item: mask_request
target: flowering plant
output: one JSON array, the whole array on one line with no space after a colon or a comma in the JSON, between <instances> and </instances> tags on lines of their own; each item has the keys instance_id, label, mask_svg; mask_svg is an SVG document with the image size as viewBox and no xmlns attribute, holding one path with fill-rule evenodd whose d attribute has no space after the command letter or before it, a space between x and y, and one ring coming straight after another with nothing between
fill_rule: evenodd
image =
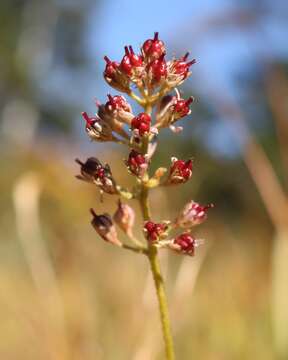
<instances>
[{"instance_id":1,"label":"flowering plant","mask_svg":"<svg viewBox=\"0 0 288 360\"><path fill-rule=\"evenodd\" d=\"M76 177L96 185L100 190L101 194L115 195L126 200L133 199L139 199L143 216L143 231L145 243L135 238L133 231L135 216L134 210L130 206L119 199L117 208L113 218L108 214L97 214L95 210L91 209L93 227L103 240L111 244L146 256L149 260L153 276L158 300L167 360L174 359L174 353L165 291L158 258L158 251L162 249L168 249L180 254L194 256L196 247L202 242L192 235L191 231L194 226L203 222L207 217L207 211L212 205L203 206L193 201L189 201L174 221L162 221L158 223L151 219L148 194L150 190L158 186L172 186L186 183L192 176L193 163L191 159L183 160L172 157L170 169L162 168L157 169L154 175L150 176L149 167L157 146L159 132L164 128L170 128L176 135L181 132L183 128L176 124L178 120L190 114L190 106L194 98L182 99L177 88L191 75L190 68L196 60L188 60L189 52L179 59L165 60L166 51L164 43L159 39L157 31L152 39L146 40L142 46L140 54L136 54L131 46L126 46L124 55L120 63L111 60L105 55L106 66L103 74L106 81L111 87L125 94L134 100L143 108L143 112L137 115L133 114L132 108L124 96L120 95L113 96L109 94L106 104L97 104L98 108L96 116L90 117L86 112L82 113L86 131L91 140L106 142L110 141L125 145L129 150L125 164L128 171L136 179L136 187L131 191L124 188L115 181L113 174L108 164L103 165L97 158L91 157L84 162L76 158L81 174ZM125 233L130 243L124 243L119 240L115 224ZM172 90L175 94L171 95Z\"/></svg>"}]
</instances>

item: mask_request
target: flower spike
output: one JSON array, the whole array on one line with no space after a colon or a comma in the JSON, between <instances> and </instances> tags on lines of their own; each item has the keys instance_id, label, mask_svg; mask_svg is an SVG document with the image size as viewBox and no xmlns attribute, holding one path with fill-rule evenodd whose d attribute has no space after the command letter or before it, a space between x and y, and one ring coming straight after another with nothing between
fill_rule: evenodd
<instances>
[{"instance_id":1,"label":"flower spike","mask_svg":"<svg viewBox=\"0 0 288 360\"><path fill-rule=\"evenodd\" d=\"M208 209L212 208L214 204L202 205L190 200L173 222L162 220L155 223L150 213L149 192L160 185L164 191L169 186L186 184L192 177L193 163L191 159L178 159L173 155L169 169L159 166L152 173L150 166L161 136L162 129L168 128L177 135L184 128L175 123L190 115L193 97L185 98L180 95L178 88L191 74L191 67L197 60L189 60L189 52L178 58L167 59L164 42L159 37L159 33L155 32L153 37L144 41L139 52L130 45L125 45L122 59L118 62L104 56L105 65L103 76L108 85L123 94L108 94L105 103L96 102L97 109L95 115L91 116L86 112L82 112L86 131L91 140L102 142L111 141L126 146L125 164L127 172L133 175L134 184L131 189L122 188L116 181L108 164L103 164L95 157L90 157L85 161L75 159L80 168L80 173L77 178L88 183L96 185L100 190L101 196L105 193L129 200L138 200L142 214L143 232L146 242L139 241L133 228L136 222L136 214L130 205L119 200L117 209L112 217L107 213L99 214L90 208L92 219L91 224L100 237L105 241L116 246L147 256L150 263L161 313L161 318L167 360L174 359L173 341L169 325L163 280L158 262L158 251L165 248L182 255L194 256L196 247L202 242L191 234L192 227L206 221ZM143 108L137 114L133 113L132 107L127 99L129 97ZM123 231L123 243L119 240L116 229L116 225Z\"/></svg>"}]
</instances>

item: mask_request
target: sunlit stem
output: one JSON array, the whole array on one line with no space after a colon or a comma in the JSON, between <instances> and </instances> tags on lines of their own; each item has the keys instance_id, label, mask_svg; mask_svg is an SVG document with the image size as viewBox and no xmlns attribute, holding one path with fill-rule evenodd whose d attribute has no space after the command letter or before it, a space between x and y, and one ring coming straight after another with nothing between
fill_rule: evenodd
<instances>
[{"instance_id":1,"label":"sunlit stem","mask_svg":"<svg viewBox=\"0 0 288 360\"><path fill-rule=\"evenodd\" d=\"M164 284L163 278L161 272L160 265L158 257L158 250L153 244L149 244L147 251L147 256L149 260L151 270L153 277L158 303L163 336L165 346L166 360L175 360L173 341L169 316L169 313ZM149 188L145 185L147 181L142 181L141 186L141 191L139 200L143 216L145 221L150 220L149 192ZM151 101L147 101L144 109L146 113L151 114L152 108ZM143 139L143 147L144 153L147 153L149 142L149 137ZM145 178L149 180L148 172L145 177Z\"/></svg>"},{"instance_id":2,"label":"sunlit stem","mask_svg":"<svg viewBox=\"0 0 288 360\"><path fill-rule=\"evenodd\" d=\"M139 105L144 106L145 106L146 102L146 100L141 98L132 91L131 90L128 94L131 98L135 100Z\"/></svg>"},{"instance_id":3,"label":"sunlit stem","mask_svg":"<svg viewBox=\"0 0 288 360\"><path fill-rule=\"evenodd\" d=\"M126 244L122 244L121 248L122 247L124 249L141 254L145 254L147 255L148 250L143 246L133 246Z\"/></svg>"}]
</instances>

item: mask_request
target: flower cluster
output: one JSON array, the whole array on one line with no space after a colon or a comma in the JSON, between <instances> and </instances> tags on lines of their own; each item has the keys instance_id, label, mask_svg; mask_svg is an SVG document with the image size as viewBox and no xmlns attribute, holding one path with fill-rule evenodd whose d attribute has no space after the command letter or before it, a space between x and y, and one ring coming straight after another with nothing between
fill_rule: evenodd
<instances>
[{"instance_id":1,"label":"flower cluster","mask_svg":"<svg viewBox=\"0 0 288 360\"><path fill-rule=\"evenodd\" d=\"M207 219L207 212L213 205L202 206L192 200L187 204L174 221L166 221L156 222L151 219L148 207L148 194L151 189L157 186L178 186L189 181L192 175L193 163L191 159L179 159L172 157L169 170L161 166L150 178L149 167L154 153L157 147L159 132L164 128L169 128L176 134L182 131L182 127L174 124L191 113L191 106L194 97L182 98L178 88L191 74L191 66L195 63L195 59L189 60L189 52L179 58L167 60L165 45L156 31L153 38L146 40L138 53L131 45L124 46L124 56L118 61L111 60L106 55L104 59L106 64L103 74L105 80L111 87L136 101L143 109L142 113L134 114L131 106L123 95L114 95L108 94L108 99L102 104L97 101L96 113L92 116L83 111L82 116L85 121L85 130L91 140L101 142L116 142L124 145L128 148L124 165L130 174L135 177L136 185L132 190L124 190L117 183L108 164L102 165L97 158L91 157L84 162L76 158L76 162L80 165L80 174L77 178L96 185L102 193L115 195L129 199L139 199L144 218L143 227L143 232L146 242L139 245L139 241L134 239L133 230L135 222L135 211L126 203L118 202L118 206L113 216L106 214L97 215L92 208L92 224L98 234L106 241L112 244L148 254L152 247L170 249L181 254L194 255L195 249L200 243L191 233L192 228ZM119 238L115 224L134 243L133 247L122 242Z\"/></svg>"}]
</instances>

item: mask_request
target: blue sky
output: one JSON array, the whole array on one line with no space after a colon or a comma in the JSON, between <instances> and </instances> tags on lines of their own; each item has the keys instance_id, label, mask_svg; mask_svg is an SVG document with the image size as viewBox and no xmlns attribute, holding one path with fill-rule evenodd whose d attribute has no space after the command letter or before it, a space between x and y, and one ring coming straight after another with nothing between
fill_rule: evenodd
<instances>
[{"instance_id":1,"label":"blue sky","mask_svg":"<svg viewBox=\"0 0 288 360\"><path fill-rule=\"evenodd\" d=\"M197 58L197 65L189 82L193 92L193 86L197 87L197 91L207 100L207 88L226 89L231 96L239 97L239 90L235 81L235 75L256 63L258 58L262 59L277 58L287 58L288 50L286 44L288 36L288 29L285 15L286 8L280 0L273 0L273 7L268 7L270 1L266 0L267 7L265 11L259 6L259 11L263 11L262 19L257 22L253 20L253 13L250 8L242 5L246 2L219 0L192 1L186 0L178 1L156 1L148 0L141 2L122 0L114 1L110 0L103 2L90 11L87 21L87 35L86 44L88 54L91 59L91 74L81 94L87 111L95 110L93 100L96 96L103 102L110 89L101 79L101 74L104 67L103 54L114 60L120 60L123 55L123 49L125 45L132 45L137 49L145 39L153 37L154 31L159 31L161 38L164 39L171 54L181 55L188 50L193 58ZM233 153L238 151L226 125L216 119L215 124L206 138L212 150L221 153ZM233 18L227 17L226 13L232 13L244 11L250 25L235 27L237 17Z\"/></svg>"}]
</instances>

